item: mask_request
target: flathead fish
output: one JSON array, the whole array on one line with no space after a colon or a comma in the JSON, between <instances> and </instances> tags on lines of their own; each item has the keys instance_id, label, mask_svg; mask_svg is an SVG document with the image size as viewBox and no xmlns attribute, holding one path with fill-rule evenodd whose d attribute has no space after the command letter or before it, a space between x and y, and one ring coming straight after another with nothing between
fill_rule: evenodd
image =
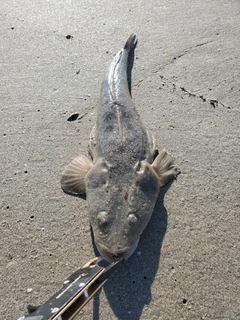
<instances>
[{"instance_id":1,"label":"flathead fish","mask_svg":"<svg viewBox=\"0 0 240 320\"><path fill-rule=\"evenodd\" d=\"M61 182L62 189L66 192L74 195L86 193L89 216L97 249L104 259L110 262L122 257L127 260L138 246L139 238L149 221L153 211L161 186L180 172L178 167L174 165L172 157L165 151L157 152L155 140L149 131L143 125L138 114L135 110L129 89L127 74L129 52L135 47L137 40L136 35L130 35L126 43L113 59L109 67L102 86L101 95L96 124L90 135L90 150L92 161L83 155L79 155L69 163L62 173Z\"/></svg>"}]
</instances>

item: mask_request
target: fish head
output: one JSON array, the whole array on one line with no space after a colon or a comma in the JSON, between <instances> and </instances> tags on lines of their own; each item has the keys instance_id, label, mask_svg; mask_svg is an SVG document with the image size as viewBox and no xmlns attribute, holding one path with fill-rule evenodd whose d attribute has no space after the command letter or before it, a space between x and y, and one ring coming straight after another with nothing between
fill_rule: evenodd
<instances>
[{"instance_id":1,"label":"fish head","mask_svg":"<svg viewBox=\"0 0 240 320\"><path fill-rule=\"evenodd\" d=\"M159 185L158 178L155 172L147 162L140 163L132 169L132 173L119 174L114 170L109 169L105 162L102 161L95 164L86 176L86 188L89 216L96 246L99 252L104 259L110 262L114 261L120 258L128 259L137 247L141 233L142 233L149 221L153 211L159 191Z\"/></svg>"}]
</instances>

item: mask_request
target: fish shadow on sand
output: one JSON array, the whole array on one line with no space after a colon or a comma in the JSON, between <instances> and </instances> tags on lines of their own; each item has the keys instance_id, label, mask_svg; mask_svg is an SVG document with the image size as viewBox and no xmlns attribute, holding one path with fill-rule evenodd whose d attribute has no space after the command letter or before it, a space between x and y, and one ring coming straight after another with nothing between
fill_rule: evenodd
<instances>
[{"instance_id":1,"label":"fish shadow on sand","mask_svg":"<svg viewBox=\"0 0 240 320\"><path fill-rule=\"evenodd\" d=\"M136 320L140 319L144 307L149 304L152 298L151 293L151 286L155 278L155 276L159 267L162 243L167 229L168 217L166 208L164 206L164 196L167 191L175 179L173 179L164 186L161 190L156 203L153 214L149 223L140 238L139 244L134 254L126 262L106 283L103 288L104 291L110 305L114 313L119 320L127 319ZM104 307L100 305L100 300L101 293L99 293L94 297L93 306L93 320L100 320L100 309Z\"/></svg>"},{"instance_id":2,"label":"fish shadow on sand","mask_svg":"<svg viewBox=\"0 0 240 320\"><path fill-rule=\"evenodd\" d=\"M127 75L128 87L130 95L132 96L131 90L132 86L131 83L132 85L132 71L134 63L135 51L135 49L137 45L137 42L135 46L130 52L128 58Z\"/></svg>"}]
</instances>

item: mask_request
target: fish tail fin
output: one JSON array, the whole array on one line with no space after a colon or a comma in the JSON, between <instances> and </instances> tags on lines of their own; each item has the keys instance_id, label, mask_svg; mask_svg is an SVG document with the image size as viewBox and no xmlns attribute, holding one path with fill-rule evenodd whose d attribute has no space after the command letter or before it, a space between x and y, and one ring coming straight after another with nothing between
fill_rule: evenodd
<instances>
[{"instance_id":1,"label":"fish tail fin","mask_svg":"<svg viewBox=\"0 0 240 320\"><path fill-rule=\"evenodd\" d=\"M137 38L135 34L131 34L125 44L123 49L129 51L136 46L137 42Z\"/></svg>"}]
</instances>

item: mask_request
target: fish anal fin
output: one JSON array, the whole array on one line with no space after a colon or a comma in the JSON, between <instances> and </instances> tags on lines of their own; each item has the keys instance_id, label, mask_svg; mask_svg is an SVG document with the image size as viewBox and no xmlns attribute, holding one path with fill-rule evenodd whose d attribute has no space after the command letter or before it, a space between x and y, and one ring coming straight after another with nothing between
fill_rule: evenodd
<instances>
[{"instance_id":1,"label":"fish anal fin","mask_svg":"<svg viewBox=\"0 0 240 320\"><path fill-rule=\"evenodd\" d=\"M174 161L172 157L164 150L162 150L155 159L151 166L155 171L157 174L159 178L160 186L162 186L166 184L169 180L175 177L180 173L180 169L175 165L174 166Z\"/></svg>"},{"instance_id":2,"label":"fish anal fin","mask_svg":"<svg viewBox=\"0 0 240 320\"><path fill-rule=\"evenodd\" d=\"M79 156L73 159L65 168L62 174L60 182L62 188L64 192L75 195L82 194L86 193L85 192L85 177L88 172L93 166L93 165L85 156L81 155L79 155Z\"/></svg>"}]
</instances>

